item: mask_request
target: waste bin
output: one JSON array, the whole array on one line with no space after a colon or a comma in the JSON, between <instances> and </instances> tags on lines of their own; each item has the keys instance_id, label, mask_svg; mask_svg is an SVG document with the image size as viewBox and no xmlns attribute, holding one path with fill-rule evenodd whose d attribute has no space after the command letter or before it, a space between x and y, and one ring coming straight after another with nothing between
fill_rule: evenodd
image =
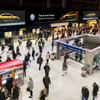
<instances>
[{"instance_id":1,"label":"waste bin","mask_svg":"<svg viewBox=\"0 0 100 100\"><path fill-rule=\"evenodd\" d=\"M82 67L81 70L81 75L82 77L86 77L87 73L87 68L86 67Z\"/></svg>"}]
</instances>

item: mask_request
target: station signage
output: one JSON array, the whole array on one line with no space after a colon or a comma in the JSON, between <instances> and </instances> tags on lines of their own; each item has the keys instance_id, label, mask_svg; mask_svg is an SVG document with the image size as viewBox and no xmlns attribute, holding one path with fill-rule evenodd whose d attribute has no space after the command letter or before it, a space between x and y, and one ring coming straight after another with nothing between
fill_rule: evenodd
<instances>
[{"instance_id":1,"label":"station signage","mask_svg":"<svg viewBox=\"0 0 100 100\"><path fill-rule=\"evenodd\" d=\"M64 48L74 51L80 53L84 53L86 51L84 49L73 45L67 44L60 42L56 42L59 44L60 44L61 47Z\"/></svg>"}]
</instances>

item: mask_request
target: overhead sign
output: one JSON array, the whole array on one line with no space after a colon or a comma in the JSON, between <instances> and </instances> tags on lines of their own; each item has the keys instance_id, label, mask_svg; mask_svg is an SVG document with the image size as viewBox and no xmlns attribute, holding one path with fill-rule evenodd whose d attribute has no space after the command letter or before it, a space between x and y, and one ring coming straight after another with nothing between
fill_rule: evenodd
<instances>
[{"instance_id":1,"label":"overhead sign","mask_svg":"<svg viewBox=\"0 0 100 100\"><path fill-rule=\"evenodd\" d=\"M84 49L76 46L65 43L61 42L56 42L59 44L64 48L66 48L73 51L80 53L84 53L86 51Z\"/></svg>"}]
</instances>

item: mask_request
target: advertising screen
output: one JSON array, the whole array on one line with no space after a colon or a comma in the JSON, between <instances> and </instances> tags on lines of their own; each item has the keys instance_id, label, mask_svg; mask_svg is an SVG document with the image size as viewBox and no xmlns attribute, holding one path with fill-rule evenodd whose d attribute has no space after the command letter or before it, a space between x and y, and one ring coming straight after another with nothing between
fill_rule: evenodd
<instances>
[{"instance_id":1,"label":"advertising screen","mask_svg":"<svg viewBox=\"0 0 100 100\"><path fill-rule=\"evenodd\" d=\"M0 10L0 26L7 26L20 25L24 25L25 23L25 11L23 10Z\"/></svg>"},{"instance_id":2,"label":"advertising screen","mask_svg":"<svg viewBox=\"0 0 100 100\"><path fill-rule=\"evenodd\" d=\"M100 12L98 11L84 11L83 14L83 20L94 20L92 19L97 20L98 20L99 16L100 16Z\"/></svg>"},{"instance_id":3,"label":"advertising screen","mask_svg":"<svg viewBox=\"0 0 100 100\"><path fill-rule=\"evenodd\" d=\"M37 22L47 22L62 21L73 21L78 20L79 15L78 11L69 11L71 12L64 10L60 10L62 9L58 10L60 9L56 10L58 9L54 10L50 10L36 11L32 10L28 11L26 11L26 23L29 24Z\"/></svg>"}]
</instances>

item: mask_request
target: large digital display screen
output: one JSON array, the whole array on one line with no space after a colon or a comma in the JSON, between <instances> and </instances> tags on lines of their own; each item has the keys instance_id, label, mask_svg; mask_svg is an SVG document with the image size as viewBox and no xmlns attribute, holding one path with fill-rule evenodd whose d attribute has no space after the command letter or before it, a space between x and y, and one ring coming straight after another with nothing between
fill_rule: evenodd
<instances>
[{"instance_id":1,"label":"large digital display screen","mask_svg":"<svg viewBox=\"0 0 100 100\"><path fill-rule=\"evenodd\" d=\"M57 9L59 10L55 9L57 10L48 10L36 11L32 10L28 11L30 10L26 11L26 24L29 24L37 22L47 22L62 21L73 21L78 20L79 16L79 12L77 11L71 11L61 10Z\"/></svg>"},{"instance_id":2,"label":"large digital display screen","mask_svg":"<svg viewBox=\"0 0 100 100\"><path fill-rule=\"evenodd\" d=\"M0 10L0 26L7 26L20 25L24 25L25 23L25 11L23 10Z\"/></svg>"},{"instance_id":3,"label":"large digital display screen","mask_svg":"<svg viewBox=\"0 0 100 100\"><path fill-rule=\"evenodd\" d=\"M92 19L98 20L99 16L100 16L100 12L98 11L84 11L83 14L83 20L94 20Z\"/></svg>"}]
</instances>

